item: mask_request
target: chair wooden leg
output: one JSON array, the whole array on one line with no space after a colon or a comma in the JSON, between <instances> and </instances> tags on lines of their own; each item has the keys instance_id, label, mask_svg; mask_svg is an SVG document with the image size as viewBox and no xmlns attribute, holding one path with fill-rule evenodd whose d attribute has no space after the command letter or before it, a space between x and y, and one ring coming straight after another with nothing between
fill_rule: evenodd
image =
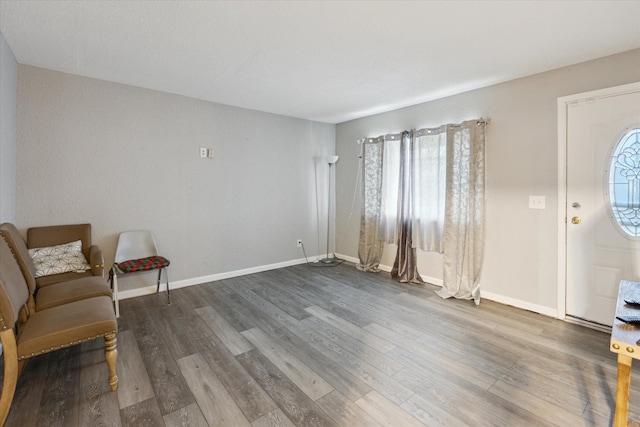
<instances>
[{"instance_id":1,"label":"chair wooden leg","mask_svg":"<svg viewBox=\"0 0 640 427\"><path fill-rule=\"evenodd\" d=\"M0 341L2 344L4 356L4 376L2 389L2 393L0 399L0 426L4 425L11 407L16 388L18 377L17 347L14 333L12 329L8 329L0 332Z\"/></svg>"},{"instance_id":2,"label":"chair wooden leg","mask_svg":"<svg viewBox=\"0 0 640 427\"><path fill-rule=\"evenodd\" d=\"M117 338L116 339L116 333L105 335L105 357L109 370L109 383L112 391L117 391L118 379L116 370L117 360L117 350L116 346Z\"/></svg>"}]
</instances>

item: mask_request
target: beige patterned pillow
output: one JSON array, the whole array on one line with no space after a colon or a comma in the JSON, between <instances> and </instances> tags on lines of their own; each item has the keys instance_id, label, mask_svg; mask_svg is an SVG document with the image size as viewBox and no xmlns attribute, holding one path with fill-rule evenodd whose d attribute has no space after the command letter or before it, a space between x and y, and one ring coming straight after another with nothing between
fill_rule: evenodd
<instances>
[{"instance_id":1,"label":"beige patterned pillow","mask_svg":"<svg viewBox=\"0 0 640 427\"><path fill-rule=\"evenodd\" d=\"M79 240L74 242L48 247L29 249L28 251L34 263L36 270L36 277L38 277L69 272L76 272L81 273L91 268L82 252L82 241Z\"/></svg>"}]
</instances>

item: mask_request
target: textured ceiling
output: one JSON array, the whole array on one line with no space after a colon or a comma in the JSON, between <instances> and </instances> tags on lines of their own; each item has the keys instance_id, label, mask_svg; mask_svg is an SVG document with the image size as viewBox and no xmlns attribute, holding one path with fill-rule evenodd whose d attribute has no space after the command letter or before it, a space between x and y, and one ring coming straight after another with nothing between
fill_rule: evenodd
<instances>
[{"instance_id":1,"label":"textured ceiling","mask_svg":"<svg viewBox=\"0 0 640 427\"><path fill-rule=\"evenodd\" d=\"M19 63L188 96L225 104L331 123L336 123L425 101L640 47L640 1L255 1L0 1L0 30Z\"/></svg>"}]
</instances>

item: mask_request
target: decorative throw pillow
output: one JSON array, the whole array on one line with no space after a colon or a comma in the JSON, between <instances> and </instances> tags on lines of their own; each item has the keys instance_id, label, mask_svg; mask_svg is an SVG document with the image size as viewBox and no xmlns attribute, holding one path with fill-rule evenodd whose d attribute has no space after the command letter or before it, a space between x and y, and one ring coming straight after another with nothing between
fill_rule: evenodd
<instances>
[{"instance_id":1,"label":"decorative throw pillow","mask_svg":"<svg viewBox=\"0 0 640 427\"><path fill-rule=\"evenodd\" d=\"M72 242L50 247L29 249L28 251L35 265L36 271L36 277L38 277L69 272L76 272L81 273L91 268L82 252L82 240Z\"/></svg>"}]
</instances>

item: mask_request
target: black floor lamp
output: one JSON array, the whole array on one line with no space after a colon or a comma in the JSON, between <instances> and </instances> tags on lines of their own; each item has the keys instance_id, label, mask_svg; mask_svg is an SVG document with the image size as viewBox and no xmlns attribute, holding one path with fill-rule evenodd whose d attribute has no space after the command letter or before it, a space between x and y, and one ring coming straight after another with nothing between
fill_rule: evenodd
<instances>
[{"instance_id":1,"label":"black floor lamp","mask_svg":"<svg viewBox=\"0 0 640 427\"><path fill-rule=\"evenodd\" d=\"M328 198L328 205L327 228L327 254L326 258L320 260L319 262L325 265L337 265L338 261L334 258L330 258L329 255L330 231L331 204L331 183L332 167L338 160L340 156L327 156L326 160L329 166L329 175Z\"/></svg>"}]
</instances>

